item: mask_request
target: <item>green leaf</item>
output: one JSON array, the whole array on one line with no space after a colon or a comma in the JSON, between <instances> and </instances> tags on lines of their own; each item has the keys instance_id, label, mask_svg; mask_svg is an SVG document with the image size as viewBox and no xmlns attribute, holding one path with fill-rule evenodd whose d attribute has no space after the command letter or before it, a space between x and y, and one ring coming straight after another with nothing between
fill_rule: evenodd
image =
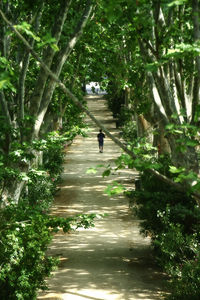
<instances>
[{"instance_id":1,"label":"green leaf","mask_svg":"<svg viewBox=\"0 0 200 300\"><path fill-rule=\"evenodd\" d=\"M102 164L100 164L95 167L100 168L101 168L105 166Z\"/></svg>"},{"instance_id":2,"label":"green leaf","mask_svg":"<svg viewBox=\"0 0 200 300\"><path fill-rule=\"evenodd\" d=\"M106 189L104 191L107 195L111 196L113 195L120 194L124 193L125 189L125 187L121 184L118 183L114 181L111 185L108 185Z\"/></svg>"},{"instance_id":3,"label":"green leaf","mask_svg":"<svg viewBox=\"0 0 200 300\"><path fill-rule=\"evenodd\" d=\"M59 48L56 43L56 39L52 37L50 33L47 33L42 39L42 40L39 44L38 42L38 47L40 48L46 46L46 45L50 45L50 46L55 52L60 50L59 49Z\"/></svg>"},{"instance_id":4,"label":"green leaf","mask_svg":"<svg viewBox=\"0 0 200 300\"><path fill-rule=\"evenodd\" d=\"M152 72L156 72L158 68L161 64L159 62L155 62L155 63L146 64L145 69L148 71Z\"/></svg>"},{"instance_id":5,"label":"green leaf","mask_svg":"<svg viewBox=\"0 0 200 300\"><path fill-rule=\"evenodd\" d=\"M186 145L190 147L194 147L198 145L200 143L198 141L192 140L187 140L186 143Z\"/></svg>"},{"instance_id":6,"label":"green leaf","mask_svg":"<svg viewBox=\"0 0 200 300\"><path fill-rule=\"evenodd\" d=\"M91 168L93 167L89 168L86 172L86 174L96 174L97 172L96 168Z\"/></svg>"},{"instance_id":7,"label":"green leaf","mask_svg":"<svg viewBox=\"0 0 200 300\"><path fill-rule=\"evenodd\" d=\"M176 6L183 5L188 1L186 0L174 0L176 1L172 1L172 2L168 4L168 7Z\"/></svg>"},{"instance_id":8,"label":"green leaf","mask_svg":"<svg viewBox=\"0 0 200 300\"><path fill-rule=\"evenodd\" d=\"M30 36L35 40L39 42L41 40L40 37L36 36L33 31L30 30L31 26L31 25L26 22L22 22L22 24L17 25L13 26L18 30L23 32Z\"/></svg>"},{"instance_id":9,"label":"green leaf","mask_svg":"<svg viewBox=\"0 0 200 300\"><path fill-rule=\"evenodd\" d=\"M22 172L21 172L19 176L21 180L26 181L27 181L31 178L26 174L28 173Z\"/></svg>"},{"instance_id":10,"label":"green leaf","mask_svg":"<svg viewBox=\"0 0 200 300\"><path fill-rule=\"evenodd\" d=\"M183 134L183 131L176 129L175 128L173 132L179 134Z\"/></svg>"},{"instance_id":11,"label":"green leaf","mask_svg":"<svg viewBox=\"0 0 200 300\"><path fill-rule=\"evenodd\" d=\"M111 171L112 170L108 169L104 171L102 175L104 177L109 176L111 172Z\"/></svg>"},{"instance_id":12,"label":"green leaf","mask_svg":"<svg viewBox=\"0 0 200 300\"><path fill-rule=\"evenodd\" d=\"M52 44L50 44L50 46L55 52L59 51L59 47L54 43Z\"/></svg>"},{"instance_id":13,"label":"green leaf","mask_svg":"<svg viewBox=\"0 0 200 300\"><path fill-rule=\"evenodd\" d=\"M5 80L1 80L0 83L0 89L2 89L6 87L8 85L9 81L10 80L3 79Z\"/></svg>"},{"instance_id":14,"label":"green leaf","mask_svg":"<svg viewBox=\"0 0 200 300\"><path fill-rule=\"evenodd\" d=\"M174 166L169 166L169 171L174 174L183 172L184 170L185 172L185 168L182 167L178 168Z\"/></svg>"},{"instance_id":15,"label":"green leaf","mask_svg":"<svg viewBox=\"0 0 200 300\"><path fill-rule=\"evenodd\" d=\"M174 129L174 124L168 124L168 126L167 124L165 128L168 130L170 130Z\"/></svg>"}]
</instances>

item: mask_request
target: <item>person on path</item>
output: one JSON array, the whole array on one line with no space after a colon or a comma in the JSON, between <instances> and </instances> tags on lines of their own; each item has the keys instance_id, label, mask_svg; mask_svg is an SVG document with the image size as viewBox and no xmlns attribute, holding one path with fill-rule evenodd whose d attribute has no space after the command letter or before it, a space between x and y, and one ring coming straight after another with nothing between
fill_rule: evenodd
<instances>
[{"instance_id":1,"label":"person on path","mask_svg":"<svg viewBox=\"0 0 200 300\"><path fill-rule=\"evenodd\" d=\"M103 147L105 135L102 131L102 128L101 130L100 128L99 133L97 136L98 141L99 145L99 152L102 153L103 153Z\"/></svg>"}]
</instances>

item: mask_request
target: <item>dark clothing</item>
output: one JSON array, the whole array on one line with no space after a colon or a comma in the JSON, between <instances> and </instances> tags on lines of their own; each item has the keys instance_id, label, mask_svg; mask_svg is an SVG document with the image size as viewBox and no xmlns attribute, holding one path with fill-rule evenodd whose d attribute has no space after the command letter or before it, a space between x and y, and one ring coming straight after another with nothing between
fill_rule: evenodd
<instances>
[{"instance_id":1,"label":"dark clothing","mask_svg":"<svg viewBox=\"0 0 200 300\"><path fill-rule=\"evenodd\" d=\"M105 136L101 131L97 136L99 144L99 146L103 146L103 144Z\"/></svg>"}]
</instances>

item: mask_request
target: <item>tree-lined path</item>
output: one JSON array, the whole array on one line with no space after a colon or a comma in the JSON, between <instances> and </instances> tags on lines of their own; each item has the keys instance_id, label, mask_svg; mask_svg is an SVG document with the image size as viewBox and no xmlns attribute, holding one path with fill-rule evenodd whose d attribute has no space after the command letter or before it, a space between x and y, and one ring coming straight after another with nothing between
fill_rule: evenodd
<instances>
[{"instance_id":1,"label":"tree-lined path","mask_svg":"<svg viewBox=\"0 0 200 300\"><path fill-rule=\"evenodd\" d=\"M79 230L74 233L66 234L59 232L55 237L49 249L50 254L61 257L59 267L48 281L49 291L40 293L37 299L51 299L84 300L88 299L99 300L117 300L162 299L163 287L161 281L164 277L155 266L153 262L149 239L142 237L139 233L138 221L131 214L127 199L121 194L110 197L104 193L105 188L114 180L124 184L128 188L132 186L134 181L134 173L127 169L104 178L101 176L103 169L99 168L95 174L86 171L100 164L106 165L110 164L114 165L114 161L120 154L122 150L109 139L105 138L104 153L99 153L96 135L99 129L92 124L90 120L86 119L90 129L87 138L77 137L74 142L67 150L60 192L56 198L52 213L62 216L68 216L80 213L108 213L108 216L95 222L95 227L87 230ZM99 96L87 96L89 110L115 135L119 134L112 116L106 105L106 101Z\"/></svg>"}]
</instances>

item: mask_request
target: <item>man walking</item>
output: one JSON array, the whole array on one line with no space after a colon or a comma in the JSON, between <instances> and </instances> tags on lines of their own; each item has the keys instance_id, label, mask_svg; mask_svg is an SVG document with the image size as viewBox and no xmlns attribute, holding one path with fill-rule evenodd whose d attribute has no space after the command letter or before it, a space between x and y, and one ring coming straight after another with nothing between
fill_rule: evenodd
<instances>
[{"instance_id":1,"label":"man walking","mask_svg":"<svg viewBox=\"0 0 200 300\"><path fill-rule=\"evenodd\" d=\"M103 147L105 135L102 131L102 128L101 130L100 128L99 133L97 136L98 141L99 145L99 152L102 153L103 153Z\"/></svg>"}]
</instances>

